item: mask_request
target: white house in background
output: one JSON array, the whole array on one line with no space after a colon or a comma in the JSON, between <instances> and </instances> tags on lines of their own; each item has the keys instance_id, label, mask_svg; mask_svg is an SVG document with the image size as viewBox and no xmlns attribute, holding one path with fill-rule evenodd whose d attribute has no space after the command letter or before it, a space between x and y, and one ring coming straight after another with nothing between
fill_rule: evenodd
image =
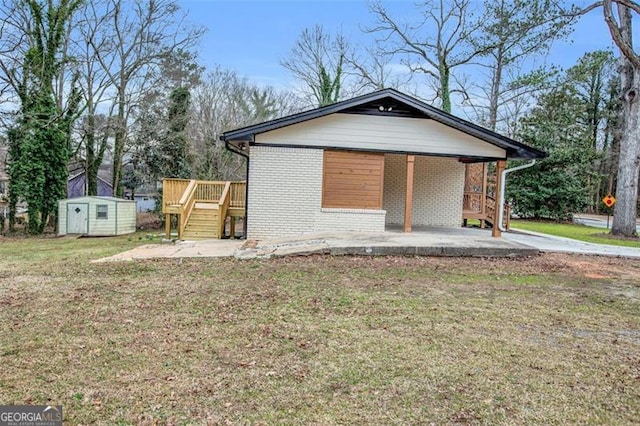
<instances>
[{"instance_id":1,"label":"white house in background","mask_svg":"<svg viewBox=\"0 0 640 426\"><path fill-rule=\"evenodd\" d=\"M258 239L323 231L384 231L386 227L403 227L406 232L414 226L460 227L462 223L465 174L465 163L499 161L510 159L531 159L543 157L543 152L444 112L412 97L391 89L385 89L328 106L224 133L221 137L229 150L248 158L246 238Z\"/></svg>"}]
</instances>

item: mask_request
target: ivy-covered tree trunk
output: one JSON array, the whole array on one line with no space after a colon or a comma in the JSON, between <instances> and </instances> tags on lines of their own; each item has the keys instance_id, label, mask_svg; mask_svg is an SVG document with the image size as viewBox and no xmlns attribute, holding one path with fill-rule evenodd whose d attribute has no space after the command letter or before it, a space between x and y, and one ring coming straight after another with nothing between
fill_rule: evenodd
<instances>
[{"instance_id":1,"label":"ivy-covered tree trunk","mask_svg":"<svg viewBox=\"0 0 640 426\"><path fill-rule=\"evenodd\" d=\"M29 216L28 229L31 234L42 233L51 213L55 213L58 200L65 197L66 192L69 137L71 126L78 103L78 93L74 88L75 82L71 82L72 89L66 111L57 103L54 91L54 84L65 58L60 58L67 34L66 27L74 10L78 7L80 0L61 0L57 3L29 0L24 3L24 12L33 22L25 36L30 44L20 71L23 83L18 91L20 109L16 125L9 133L9 160L10 192L14 209L18 199L26 202Z\"/></svg>"},{"instance_id":2,"label":"ivy-covered tree trunk","mask_svg":"<svg viewBox=\"0 0 640 426\"><path fill-rule=\"evenodd\" d=\"M452 109L451 100L451 95L450 82L451 76L450 71L451 71L448 65L442 62L440 73L440 86L441 94L440 94L442 101L441 109L447 113L451 113L451 107Z\"/></svg>"},{"instance_id":3,"label":"ivy-covered tree trunk","mask_svg":"<svg viewBox=\"0 0 640 426\"><path fill-rule=\"evenodd\" d=\"M124 91L124 86L121 86L118 95L118 109L114 142L113 161L113 168L112 185L115 197L122 197L124 194L122 183L122 166L124 150L125 146L126 130L127 127L125 114L126 104L126 95Z\"/></svg>"},{"instance_id":4,"label":"ivy-covered tree trunk","mask_svg":"<svg viewBox=\"0 0 640 426\"><path fill-rule=\"evenodd\" d=\"M162 160L161 169L164 177L179 178L191 178L192 174L190 158L189 147L186 130L189 120L190 94L189 89L183 87L179 87L172 91L169 98L170 103L168 113L169 128L162 142L161 149Z\"/></svg>"}]
</instances>

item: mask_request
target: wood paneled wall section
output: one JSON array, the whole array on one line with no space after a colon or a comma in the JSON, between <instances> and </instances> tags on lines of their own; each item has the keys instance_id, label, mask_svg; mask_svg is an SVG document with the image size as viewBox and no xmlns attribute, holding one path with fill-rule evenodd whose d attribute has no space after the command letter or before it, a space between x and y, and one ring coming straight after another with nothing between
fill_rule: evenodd
<instances>
[{"instance_id":1,"label":"wood paneled wall section","mask_svg":"<svg viewBox=\"0 0 640 426\"><path fill-rule=\"evenodd\" d=\"M381 209L383 200L384 154L347 151L339 151L325 150L323 165L323 190L322 207L327 208Z\"/></svg>"}]
</instances>

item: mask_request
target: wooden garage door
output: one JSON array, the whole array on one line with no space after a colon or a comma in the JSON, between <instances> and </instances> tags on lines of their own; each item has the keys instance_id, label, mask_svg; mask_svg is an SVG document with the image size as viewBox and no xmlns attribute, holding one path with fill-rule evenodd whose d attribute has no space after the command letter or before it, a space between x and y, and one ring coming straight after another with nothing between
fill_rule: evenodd
<instances>
[{"instance_id":1,"label":"wooden garage door","mask_svg":"<svg viewBox=\"0 0 640 426\"><path fill-rule=\"evenodd\" d=\"M384 154L347 151L338 151L324 150L323 183L323 195L322 206L326 208L382 209L384 166Z\"/></svg>"}]
</instances>

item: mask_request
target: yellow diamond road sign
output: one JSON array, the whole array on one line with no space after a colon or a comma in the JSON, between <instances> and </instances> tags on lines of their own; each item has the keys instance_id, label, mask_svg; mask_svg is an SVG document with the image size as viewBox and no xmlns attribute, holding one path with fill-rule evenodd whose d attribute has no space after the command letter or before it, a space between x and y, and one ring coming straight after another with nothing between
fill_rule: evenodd
<instances>
[{"instance_id":1,"label":"yellow diamond road sign","mask_svg":"<svg viewBox=\"0 0 640 426\"><path fill-rule=\"evenodd\" d=\"M609 195L605 196L602 201L607 207L611 207L615 204L616 200L610 193Z\"/></svg>"}]
</instances>

